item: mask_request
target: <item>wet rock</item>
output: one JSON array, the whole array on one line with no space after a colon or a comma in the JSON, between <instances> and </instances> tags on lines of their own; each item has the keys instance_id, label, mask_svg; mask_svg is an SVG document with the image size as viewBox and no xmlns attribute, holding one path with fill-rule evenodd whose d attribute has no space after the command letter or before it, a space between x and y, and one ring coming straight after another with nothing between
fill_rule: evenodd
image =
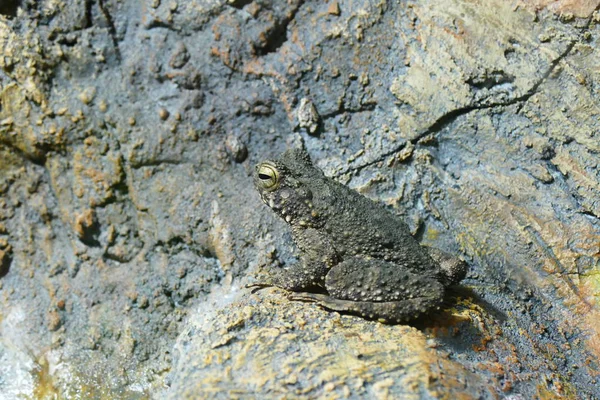
<instances>
[{"instance_id":1,"label":"wet rock","mask_svg":"<svg viewBox=\"0 0 600 400\"><path fill-rule=\"evenodd\" d=\"M319 127L320 121L320 117L314 104L311 100L306 98L302 98L299 105L296 113L299 127L307 130L309 134L314 135L316 134Z\"/></svg>"},{"instance_id":2,"label":"wet rock","mask_svg":"<svg viewBox=\"0 0 600 400\"><path fill-rule=\"evenodd\" d=\"M444 345L448 327L427 328L425 332L406 325L387 325L369 322L357 317L343 316L300 303L286 303L280 292L276 295L264 292L259 295L236 294L232 303L219 305L210 312L191 320L190 325L177 342L172 387L167 393L168 398L176 399L212 396L231 396L249 394L261 397L280 392L289 396L347 398L361 398L377 392L384 398L390 396L405 398L437 397L442 392L453 397L459 397L465 393L477 393L483 397L491 396L490 387L485 379L449 358ZM469 325L467 314L460 324ZM260 371L259 375L252 373L252 369Z\"/></svg>"},{"instance_id":3,"label":"wet rock","mask_svg":"<svg viewBox=\"0 0 600 400\"><path fill-rule=\"evenodd\" d=\"M179 69L186 65L190 58L188 51L184 43L179 42L176 47L174 51L169 64L172 68Z\"/></svg>"},{"instance_id":4,"label":"wet rock","mask_svg":"<svg viewBox=\"0 0 600 400\"><path fill-rule=\"evenodd\" d=\"M92 209L88 209L78 215L75 219L75 225L74 229L76 233L82 242L92 245L98 245L98 238L97 240L99 226L95 213Z\"/></svg>"},{"instance_id":5,"label":"wet rock","mask_svg":"<svg viewBox=\"0 0 600 400\"><path fill-rule=\"evenodd\" d=\"M0 278L5 276L9 272L10 266L12 262L12 247L7 244L3 246L0 243Z\"/></svg>"},{"instance_id":6,"label":"wet rock","mask_svg":"<svg viewBox=\"0 0 600 400\"><path fill-rule=\"evenodd\" d=\"M168 119L169 115L170 115L169 111L164 108L160 108L158 111L158 114L161 120L165 120Z\"/></svg>"},{"instance_id":7,"label":"wet rock","mask_svg":"<svg viewBox=\"0 0 600 400\"><path fill-rule=\"evenodd\" d=\"M2 278L0 292L0 392L14 399L48 392L59 398L136 398L151 393L158 399L170 381L170 396L243 396L400 397L439 397L445 393L467 397L599 397L598 384L599 204L597 71L599 26L597 2L553 1L490 2L438 1L148 1L8 1L0 6L0 224ZM321 310L313 305L289 302L280 292L251 294L236 290L265 267L282 268L296 261L289 230L263 207L250 179L255 162L276 156L292 145L303 145L325 173L402 215L419 241L466 258L471 272L457 293L450 293L447 310L414 327L382 325Z\"/></svg>"},{"instance_id":8,"label":"wet rock","mask_svg":"<svg viewBox=\"0 0 600 400\"><path fill-rule=\"evenodd\" d=\"M61 327L62 323L61 318L59 312L56 310L50 310L47 314L47 326L49 331L55 331Z\"/></svg>"},{"instance_id":9,"label":"wet rock","mask_svg":"<svg viewBox=\"0 0 600 400\"><path fill-rule=\"evenodd\" d=\"M229 153L235 162L240 163L246 160L248 154L248 150L244 142L238 136L230 135L226 138L225 145Z\"/></svg>"}]
</instances>

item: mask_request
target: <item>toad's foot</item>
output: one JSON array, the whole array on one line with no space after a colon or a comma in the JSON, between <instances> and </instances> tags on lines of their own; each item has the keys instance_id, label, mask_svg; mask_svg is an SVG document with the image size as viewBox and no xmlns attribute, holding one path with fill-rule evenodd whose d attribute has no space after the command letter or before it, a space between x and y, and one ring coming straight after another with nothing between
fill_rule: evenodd
<instances>
[{"instance_id":1,"label":"toad's foot","mask_svg":"<svg viewBox=\"0 0 600 400\"><path fill-rule=\"evenodd\" d=\"M265 288L276 287L276 285L270 283L256 282L254 283L246 284L244 287L247 289L251 289L251 293L253 294L257 292L258 291L265 289Z\"/></svg>"},{"instance_id":2,"label":"toad's foot","mask_svg":"<svg viewBox=\"0 0 600 400\"><path fill-rule=\"evenodd\" d=\"M424 312L431 308L432 304L423 305L423 299L409 299L398 301L383 302L355 301L337 299L327 295L313 293L301 292L299 293L291 293L288 298L291 300L316 303L325 308L330 310L349 313L361 316L370 319L374 319L384 323L400 323L415 319Z\"/></svg>"},{"instance_id":3,"label":"toad's foot","mask_svg":"<svg viewBox=\"0 0 600 400\"><path fill-rule=\"evenodd\" d=\"M287 295L289 300L295 301L299 301L313 303L319 303L327 300L332 298L327 295L323 294L303 292L292 292Z\"/></svg>"}]
</instances>

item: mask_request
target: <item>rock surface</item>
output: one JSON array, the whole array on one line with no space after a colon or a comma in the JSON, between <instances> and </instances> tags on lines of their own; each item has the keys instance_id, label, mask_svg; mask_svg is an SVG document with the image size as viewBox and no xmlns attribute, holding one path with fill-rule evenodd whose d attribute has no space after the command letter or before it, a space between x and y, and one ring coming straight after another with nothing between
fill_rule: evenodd
<instances>
[{"instance_id":1,"label":"rock surface","mask_svg":"<svg viewBox=\"0 0 600 400\"><path fill-rule=\"evenodd\" d=\"M600 173L597 166L600 104L599 1L435 1L295 0L87 1L7 0L0 10L0 398L193 398L203 394L216 397L437 398L599 398L600 316ZM288 229L260 201L249 178L254 164L302 141L324 173L383 203L405 218L418 240L464 257L472 268L462 288L449 297L444 310L410 326L380 324L288 301L279 290L251 294L241 288L251 274L292 263L295 257Z\"/></svg>"}]
</instances>

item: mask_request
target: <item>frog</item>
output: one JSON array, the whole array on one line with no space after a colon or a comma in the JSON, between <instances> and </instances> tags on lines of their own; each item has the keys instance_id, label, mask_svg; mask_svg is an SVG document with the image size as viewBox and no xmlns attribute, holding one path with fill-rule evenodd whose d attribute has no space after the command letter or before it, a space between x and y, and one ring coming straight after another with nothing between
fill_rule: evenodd
<instances>
[{"instance_id":1,"label":"frog","mask_svg":"<svg viewBox=\"0 0 600 400\"><path fill-rule=\"evenodd\" d=\"M299 261L288 268L274 268L261 280L246 286L257 290L268 287L278 287L289 292L288 299L316 303L326 309L355 315L380 322L399 323L416 319L433 309L439 309L448 288L459 283L466 275L468 268L464 260L436 248L421 245L412 235L408 226L400 217L385 206L363 195L330 177L314 165L305 148L285 150L277 159L262 161L255 166L253 177L254 184L263 202L289 225L293 239L299 251Z\"/></svg>"}]
</instances>

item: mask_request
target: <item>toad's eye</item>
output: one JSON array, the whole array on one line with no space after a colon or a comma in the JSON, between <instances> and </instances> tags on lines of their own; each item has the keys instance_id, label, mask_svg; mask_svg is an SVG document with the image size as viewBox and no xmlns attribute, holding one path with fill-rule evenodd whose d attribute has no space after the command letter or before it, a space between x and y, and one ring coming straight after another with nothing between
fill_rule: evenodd
<instances>
[{"instance_id":1,"label":"toad's eye","mask_svg":"<svg viewBox=\"0 0 600 400\"><path fill-rule=\"evenodd\" d=\"M279 182L279 173L273 165L264 163L258 166L257 171L258 181L263 188L269 190L274 190L277 186Z\"/></svg>"}]
</instances>

